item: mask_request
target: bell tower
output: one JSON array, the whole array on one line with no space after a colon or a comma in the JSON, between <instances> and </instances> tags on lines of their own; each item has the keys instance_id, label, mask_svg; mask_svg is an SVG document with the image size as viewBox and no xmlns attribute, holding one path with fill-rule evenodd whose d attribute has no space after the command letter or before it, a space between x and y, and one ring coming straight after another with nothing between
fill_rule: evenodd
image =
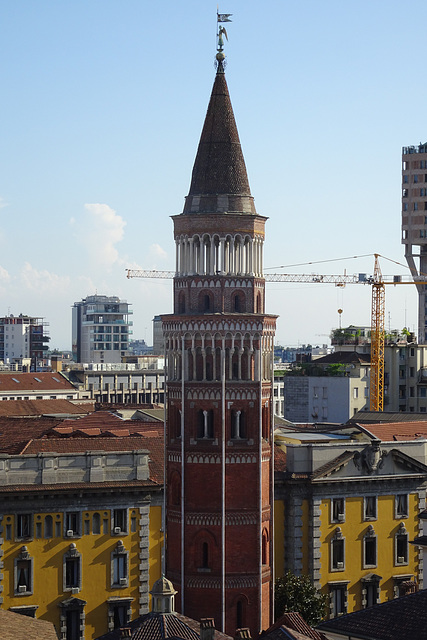
<instances>
[{"instance_id":1,"label":"bell tower","mask_svg":"<svg viewBox=\"0 0 427 640\"><path fill-rule=\"evenodd\" d=\"M263 249L266 218L257 214L250 187L224 72L223 42L219 39L216 75L194 165L190 187L182 213L173 217L176 252L176 274L174 278L174 313L162 316L166 348L167 398L166 465L167 519L166 573L178 591L177 609L191 618L215 617L215 627L232 636L237 628L250 627L253 635L268 627L272 619L272 499L272 396L273 350L276 316L265 315L265 281L263 277Z\"/></svg>"}]
</instances>

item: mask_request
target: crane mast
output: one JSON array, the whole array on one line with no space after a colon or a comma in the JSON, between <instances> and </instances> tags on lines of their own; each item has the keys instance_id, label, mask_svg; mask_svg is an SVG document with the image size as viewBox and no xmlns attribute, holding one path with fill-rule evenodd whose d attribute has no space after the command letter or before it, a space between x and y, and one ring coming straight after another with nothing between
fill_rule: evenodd
<instances>
[{"instance_id":1,"label":"crane mast","mask_svg":"<svg viewBox=\"0 0 427 640\"><path fill-rule=\"evenodd\" d=\"M383 411L384 393L384 354L385 332L385 288L379 263L378 254L375 254L374 274L372 285L371 331L371 359L370 382L370 411Z\"/></svg>"}]
</instances>

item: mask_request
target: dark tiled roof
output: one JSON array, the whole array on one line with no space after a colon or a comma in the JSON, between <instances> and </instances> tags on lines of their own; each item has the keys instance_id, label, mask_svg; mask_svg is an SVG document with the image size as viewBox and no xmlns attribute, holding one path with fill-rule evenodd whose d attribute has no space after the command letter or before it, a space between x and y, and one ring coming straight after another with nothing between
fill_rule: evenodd
<instances>
[{"instance_id":1,"label":"dark tiled roof","mask_svg":"<svg viewBox=\"0 0 427 640\"><path fill-rule=\"evenodd\" d=\"M323 632L340 633L355 638L362 638L366 640L419 640L427 638L427 590L423 590L372 607L336 618L319 624L318 629Z\"/></svg>"},{"instance_id":2,"label":"dark tiled roof","mask_svg":"<svg viewBox=\"0 0 427 640\"><path fill-rule=\"evenodd\" d=\"M25 390L32 391L49 391L53 390L62 391L76 391L76 388L60 373L53 372L33 373L6 373L2 372L0 375L0 393L15 391L24 393Z\"/></svg>"},{"instance_id":3,"label":"dark tiled roof","mask_svg":"<svg viewBox=\"0 0 427 640\"><path fill-rule=\"evenodd\" d=\"M178 613L150 613L136 619L127 625L132 631L131 640L200 640L200 623ZM97 640L120 640L120 630L118 629L97 638ZM214 640L232 640L229 636L215 630L214 635Z\"/></svg>"},{"instance_id":4,"label":"dark tiled roof","mask_svg":"<svg viewBox=\"0 0 427 640\"><path fill-rule=\"evenodd\" d=\"M247 173L225 76L221 64L216 75L204 124L193 169L190 188L184 209L184 213L214 213L218 210L217 203L217 195L229 195L229 200L226 212L247 212L256 215L255 207L251 196ZM241 195L250 198L250 211L243 207ZM200 196L200 200L196 206L193 196Z\"/></svg>"},{"instance_id":5,"label":"dark tiled roof","mask_svg":"<svg viewBox=\"0 0 427 640\"><path fill-rule=\"evenodd\" d=\"M326 638L323 634L309 626L298 612L288 612L281 617L267 630L260 635L260 640L265 638L265 640L285 640L285 638L303 639L318 640L326 640Z\"/></svg>"},{"instance_id":6,"label":"dark tiled roof","mask_svg":"<svg viewBox=\"0 0 427 640\"><path fill-rule=\"evenodd\" d=\"M325 356L320 357L313 360L312 364L316 365L331 364L353 364L370 365L370 356L367 354L362 354L355 351L338 351L332 353Z\"/></svg>"},{"instance_id":7,"label":"dark tiled roof","mask_svg":"<svg viewBox=\"0 0 427 640\"><path fill-rule=\"evenodd\" d=\"M44 620L36 619L10 611L0 609L0 634L1 640L58 640L54 625Z\"/></svg>"},{"instance_id":8,"label":"dark tiled roof","mask_svg":"<svg viewBox=\"0 0 427 640\"><path fill-rule=\"evenodd\" d=\"M0 416L0 452L12 455L21 453L30 440L42 437L61 422L58 418L13 418Z\"/></svg>"},{"instance_id":9,"label":"dark tiled roof","mask_svg":"<svg viewBox=\"0 0 427 640\"><path fill-rule=\"evenodd\" d=\"M341 454L335 458L326 463L313 472L312 477L314 479L324 477L329 475L344 465L354 457L354 451L346 451Z\"/></svg>"},{"instance_id":10,"label":"dark tiled roof","mask_svg":"<svg viewBox=\"0 0 427 640\"><path fill-rule=\"evenodd\" d=\"M409 417L411 422L417 421L426 422L426 413L410 413L409 415L405 412L391 412L359 411L347 421L347 424L375 424L386 423L407 422Z\"/></svg>"}]
</instances>

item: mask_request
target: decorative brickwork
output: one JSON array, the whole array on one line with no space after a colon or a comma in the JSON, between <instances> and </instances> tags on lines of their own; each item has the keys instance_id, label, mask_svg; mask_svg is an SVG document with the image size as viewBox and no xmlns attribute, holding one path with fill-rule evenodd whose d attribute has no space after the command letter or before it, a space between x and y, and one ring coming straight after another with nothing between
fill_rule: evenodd
<instances>
[{"instance_id":1,"label":"decorative brickwork","mask_svg":"<svg viewBox=\"0 0 427 640\"><path fill-rule=\"evenodd\" d=\"M237 627L250 627L253 637L270 625L272 610L272 471L271 456L272 434L272 373L274 337L276 317L265 315L265 282L263 276L263 250L265 218L256 214L221 62L218 69L194 167L190 191L182 214L173 217L176 248L176 276L174 280L174 314L162 317L166 351L167 441L167 531L166 572L178 592L177 607L185 615L197 619L215 616L215 626L233 637Z\"/></svg>"}]
</instances>

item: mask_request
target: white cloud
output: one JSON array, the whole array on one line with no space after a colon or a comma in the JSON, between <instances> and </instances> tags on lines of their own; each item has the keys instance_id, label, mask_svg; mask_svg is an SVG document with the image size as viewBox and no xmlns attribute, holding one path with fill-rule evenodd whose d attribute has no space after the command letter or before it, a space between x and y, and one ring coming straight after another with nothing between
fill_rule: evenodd
<instances>
[{"instance_id":1,"label":"white cloud","mask_svg":"<svg viewBox=\"0 0 427 640\"><path fill-rule=\"evenodd\" d=\"M150 246L149 250L148 257L149 260L153 260L157 258L164 259L168 258L166 251L158 244L155 243Z\"/></svg>"},{"instance_id":2,"label":"white cloud","mask_svg":"<svg viewBox=\"0 0 427 640\"><path fill-rule=\"evenodd\" d=\"M86 248L92 261L98 265L109 270L115 262L122 263L115 245L123 239L126 222L112 208L105 204L94 203L96 204L84 204L85 208L88 214L78 228L78 234L82 243Z\"/></svg>"},{"instance_id":3,"label":"white cloud","mask_svg":"<svg viewBox=\"0 0 427 640\"><path fill-rule=\"evenodd\" d=\"M4 199L5 198L0 197L0 209L8 206L9 202L8 204Z\"/></svg>"},{"instance_id":4,"label":"white cloud","mask_svg":"<svg viewBox=\"0 0 427 640\"><path fill-rule=\"evenodd\" d=\"M25 261L20 273L20 279L24 289L46 295L57 293L63 294L70 286L70 278L67 276L61 276L46 270L38 270L29 263Z\"/></svg>"},{"instance_id":5,"label":"white cloud","mask_svg":"<svg viewBox=\"0 0 427 640\"><path fill-rule=\"evenodd\" d=\"M0 264L0 282L1 284L5 284L9 282L10 280L10 275L8 271L3 267Z\"/></svg>"}]
</instances>

